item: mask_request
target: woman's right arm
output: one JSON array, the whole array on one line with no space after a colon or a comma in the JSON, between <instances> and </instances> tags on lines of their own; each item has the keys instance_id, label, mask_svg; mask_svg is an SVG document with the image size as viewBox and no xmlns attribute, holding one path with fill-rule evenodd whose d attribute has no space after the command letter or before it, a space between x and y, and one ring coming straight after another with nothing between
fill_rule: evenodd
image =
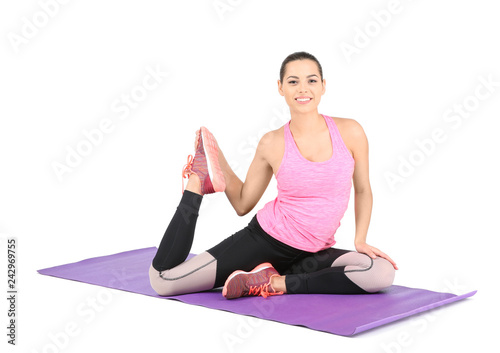
<instances>
[{"instance_id":1,"label":"woman's right arm","mask_svg":"<svg viewBox=\"0 0 500 353\"><path fill-rule=\"evenodd\" d=\"M225 192L231 204L239 216L243 216L250 212L259 201L269 184L273 174L272 168L267 159L268 154L271 147L272 137L272 133L266 133L261 139L258 144L254 158L247 173L245 181L243 183L230 167L219 147L219 163L225 178L226 187Z\"/></svg>"}]
</instances>

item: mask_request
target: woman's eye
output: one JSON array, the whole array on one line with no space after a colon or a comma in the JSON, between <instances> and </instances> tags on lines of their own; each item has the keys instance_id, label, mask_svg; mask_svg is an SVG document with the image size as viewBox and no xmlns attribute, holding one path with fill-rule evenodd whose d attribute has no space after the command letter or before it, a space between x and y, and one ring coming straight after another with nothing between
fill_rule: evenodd
<instances>
[{"instance_id":1,"label":"woman's eye","mask_svg":"<svg viewBox=\"0 0 500 353\"><path fill-rule=\"evenodd\" d=\"M298 81L293 80L295 81L290 81L287 83L292 84L293 84L297 82ZM313 79L312 79L309 81L314 83L318 81L314 79Z\"/></svg>"}]
</instances>

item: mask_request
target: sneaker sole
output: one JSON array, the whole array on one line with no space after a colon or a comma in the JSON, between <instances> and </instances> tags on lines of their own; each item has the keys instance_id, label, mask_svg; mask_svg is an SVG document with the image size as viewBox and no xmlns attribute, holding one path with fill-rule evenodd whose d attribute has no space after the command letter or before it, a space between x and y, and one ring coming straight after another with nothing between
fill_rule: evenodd
<instances>
[{"instance_id":1,"label":"sneaker sole","mask_svg":"<svg viewBox=\"0 0 500 353\"><path fill-rule=\"evenodd\" d=\"M236 276L242 274L247 274L245 275L256 273L264 269L268 268L273 267L271 263L262 263L254 268L254 269L248 272L240 270L235 271L229 276L225 282L222 293L222 294L225 298L227 294L227 286L231 279L232 279Z\"/></svg>"},{"instance_id":2,"label":"sneaker sole","mask_svg":"<svg viewBox=\"0 0 500 353\"><path fill-rule=\"evenodd\" d=\"M225 190L225 181L224 176L219 164L218 157L218 149L216 144L215 139L208 129L202 126L201 130L203 145L204 150L207 157L207 167L208 171L213 187L216 192L221 192Z\"/></svg>"}]
</instances>

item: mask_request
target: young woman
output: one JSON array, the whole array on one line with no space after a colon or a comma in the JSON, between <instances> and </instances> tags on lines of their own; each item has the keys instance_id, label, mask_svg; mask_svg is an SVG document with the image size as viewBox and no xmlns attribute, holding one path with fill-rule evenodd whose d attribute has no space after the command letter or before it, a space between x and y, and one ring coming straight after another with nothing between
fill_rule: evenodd
<instances>
[{"instance_id":1,"label":"young woman","mask_svg":"<svg viewBox=\"0 0 500 353\"><path fill-rule=\"evenodd\" d=\"M360 124L352 119L334 118L318 113L318 107L326 85L320 64L314 56L305 52L297 52L290 55L282 62L278 90L290 107L291 120L279 129L267 133L261 138L244 182L239 179L230 167L212 134L204 126L196 132L194 159L191 154L183 171L183 179L188 176L188 182L176 211L162 239L149 271L151 287L160 295L167 296L208 290L223 286L222 294L227 300L249 295L271 295L304 293L361 294L377 292L392 285L397 267L393 260L380 250L366 243L372 207L372 194L369 180L368 141ZM247 226L211 248L186 261L193 241L198 213L204 195L224 191L239 217L248 214L261 198L273 175L277 178L278 196L260 209ZM334 248L335 242L334 235L347 208L353 179L354 186L356 232L354 241L356 252Z\"/></svg>"}]
</instances>

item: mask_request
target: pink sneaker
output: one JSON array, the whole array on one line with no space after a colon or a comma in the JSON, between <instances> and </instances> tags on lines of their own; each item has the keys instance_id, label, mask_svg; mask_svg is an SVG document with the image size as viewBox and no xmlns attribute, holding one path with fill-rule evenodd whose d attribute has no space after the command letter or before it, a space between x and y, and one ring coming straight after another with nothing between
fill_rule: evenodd
<instances>
[{"instance_id":1,"label":"pink sneaker","mask_svg":"<svg viewBox=\"0 0 500 353\"><path fill-rule=\"evenodd\" d=\"M262 263L249 272L245 272L241 270L234 271L227 279L223 288L222 295L227 299L232 299L244 296L260 295L266 298L273 295L280 295L284 293L282 291L278 292L273 289L271 285L271 278L275 276L279 276L279 274L273 266L269 263Z\"/></svg>"},{"instance_id":2,"label":"pink sneaker","mask_svg":"<svg viewBox=\"0 0 500 353\"><path fill-rule=\"evenodd\" d=\"M197 132L197 139L195 145L196 152L194 157L191 155L188 156L187 164L183 167L182 176L182 192L184 192L184 178L188 178L193 173L197 175L200 179L201 185L201 192L203 195L217 192L221 192L225 190L225 182L223 174L218 161L218 147L215 139L208 129L202 126L199 135Z\"/></svg>"}]
</instances>

